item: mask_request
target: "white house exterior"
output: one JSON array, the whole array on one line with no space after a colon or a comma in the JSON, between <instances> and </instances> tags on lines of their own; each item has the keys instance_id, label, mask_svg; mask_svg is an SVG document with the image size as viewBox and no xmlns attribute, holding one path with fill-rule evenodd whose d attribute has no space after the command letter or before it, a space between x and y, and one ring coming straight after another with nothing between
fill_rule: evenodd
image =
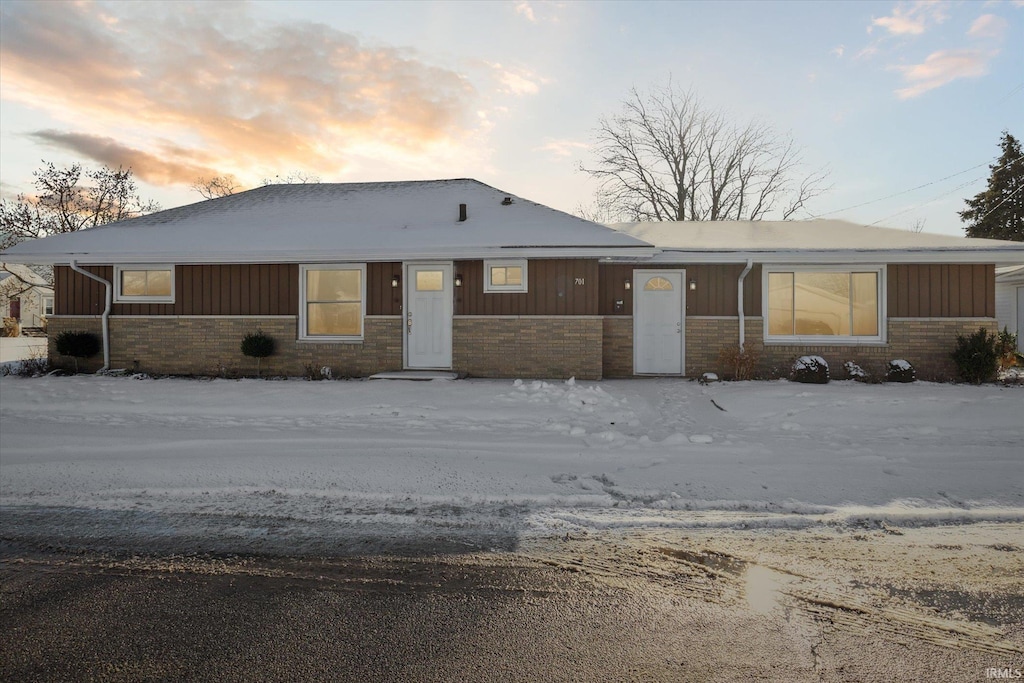
<instances>
[{"instance_id":1,"label":"white house exterior","mask_svg":"<svg viewBox=\"0 0 1024 683\"><path fill-rule=\"evenodd\" d=\"M0 313L4 319L15 318L22 331L31 328L45 328L47 315L52 315L54 303L54 292L45 279L26 266L12 263L0 263Z\"/></svg>"},{"instance_id":2,"label":"white house exterior","mask_svg":"<svg viewBox=\"0 0 1024 683\"><path fill-rule=\"evenodd\" d=\"M1017 335L1017 347L1018 351L1024 352L1024 265L1015 265L996 269L996 283L995 292L996 314L1000 330L1006 328Z\"/></svg>"}]
</instances>

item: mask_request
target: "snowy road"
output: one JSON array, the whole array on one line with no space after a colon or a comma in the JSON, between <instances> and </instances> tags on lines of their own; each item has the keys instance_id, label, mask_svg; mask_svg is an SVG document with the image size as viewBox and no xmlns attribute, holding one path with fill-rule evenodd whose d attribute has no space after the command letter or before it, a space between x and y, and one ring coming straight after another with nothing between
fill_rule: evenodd
<instances>
[{"instance_id":1,"label":"snowy road","mask_svg":"<svg viewBox=\"0 0 1024 683\"><path fill-rule=\"evenodd\" d=\"M63 536L81 539L214 543L214 550L321 551L357 541L408 543L425 537L474 539L492 547L508 547L523 537L607 528L720 527L806 527L825 524L911 525L1024 519L1024 389L992 386L831 384L817 387L786 382L699 384L667 379L583 382L440 381L160 380L81 376L65 378L0 378L0 499L5 537Z\"/></svg>"}]
</instances>

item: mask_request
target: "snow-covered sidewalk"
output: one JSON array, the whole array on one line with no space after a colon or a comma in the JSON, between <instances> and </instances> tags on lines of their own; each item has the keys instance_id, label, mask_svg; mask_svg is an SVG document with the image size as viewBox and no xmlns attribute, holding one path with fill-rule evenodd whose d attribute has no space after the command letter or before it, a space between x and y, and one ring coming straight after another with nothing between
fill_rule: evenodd
<instances>
[{"instance_id":1,"label":"snow-covered sidewalk","mask_svg":"<svg viewBox=\"0 0 1024 683\"><path fill-rule=\"evenodd\" d=\"M414 535L424 529L499 529L519 535L617 527L801 527L822 524L923 524L1024 519L1024 388L928 384L872 385L841 381L818 387L781 381L712 384L666 379L607 381L594 383L482 380L444 381L160 380L82 376L0 380L0 502L7 518L58 509L67 519L103 513L112 525L171 515L202 533L252 535L253 529L288 528L293 533L367 531Z\"/></svg>"}]
</instances>

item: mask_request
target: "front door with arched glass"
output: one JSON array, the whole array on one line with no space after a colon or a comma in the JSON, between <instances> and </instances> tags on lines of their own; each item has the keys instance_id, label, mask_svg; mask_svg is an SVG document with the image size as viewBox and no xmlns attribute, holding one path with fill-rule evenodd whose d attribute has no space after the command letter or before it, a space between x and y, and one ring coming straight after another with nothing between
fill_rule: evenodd
<instances>
[{"instance_id":1,"label":"front door with arched glass","mask_svg":"<svg viewBox=\"0 0 1024 683\"><path fill-rule=\"evenodd\" d=\"M681 375L684 371L684 317L685 295L683 287L685 270L635 270L633 279L634 303L634 374L652 374Z\"/></svg>"}]
</instances>

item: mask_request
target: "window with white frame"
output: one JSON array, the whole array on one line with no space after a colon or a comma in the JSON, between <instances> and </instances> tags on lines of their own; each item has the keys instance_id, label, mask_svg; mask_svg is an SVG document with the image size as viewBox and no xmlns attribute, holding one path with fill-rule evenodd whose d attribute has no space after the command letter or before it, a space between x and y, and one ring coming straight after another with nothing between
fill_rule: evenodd
<instances>
[{"instance_id":1,"label":"window with white frame","mask_svg":"<svg viewBox=\"0 0 1024 683\"><path fill-rule=\"evenodd\" d=\"M862 342L883 341L883 267L766 267L764 277L765 339L771 341L788 341L826 343L835 341Z\"/></svg>"},{"instance_id":2,"label":"window with white frame","mask_svg":"<svg viewBox=\"0 0 1024 683\"><path fill-rule=\"evenodd\" d=\"M169 264L153 265L136 265L115 266L115 288L114 301L122 303L174 303L174 266Z\"/></svg>"},{"instance_id":3,"label":"window with white frame","mask_svg":"<svg viewBox=\"0 0 1024 683\"><path fill-rule=\"evenodd\" d=\"M365 264L326 264L322 265L304 265L300 267L300 338L310 340L333 341L350 341L363 339L363 321L365 313Z\"/></svg>"},{"instance_id":4,"label":"window with white frame","mask_svg":"<svg viewBox=\"0 0 1024 683\"><path fill-rule=\"evenodd\" d=\"M526 259L505 259L503 260L484 260L485 277L484 288L485 293L510 292L527 292L527 281L528 271Z\"/></svg>"},{"instance_id":5,"label":"window with white frame","mask_svg":"<svg viewBox=\"0 0 1024 683\"><path fill-rule=\"evenodd\" d=\"M54 311L54 297L43 297L43 316L49 316L53 315Z\"/></svg>"}]
</instances>

